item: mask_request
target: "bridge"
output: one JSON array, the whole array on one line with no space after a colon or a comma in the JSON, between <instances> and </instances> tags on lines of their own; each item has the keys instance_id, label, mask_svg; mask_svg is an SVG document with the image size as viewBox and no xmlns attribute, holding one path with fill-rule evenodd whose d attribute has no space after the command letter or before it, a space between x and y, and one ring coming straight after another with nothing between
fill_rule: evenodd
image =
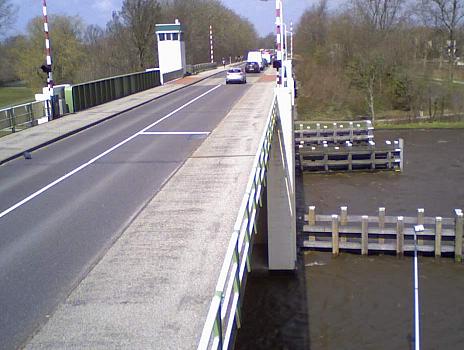
<instances>
[{"instance_id":1,"label":"bridge","mask_svg":"<svg viewBox=\"0 0 464 350\"><path fill-rule=\"evenodd\" d=\"M276 86L275 70L270 69L262 74L248 77L249 84L225 86L224 70L215 69L76 113L29 129L0 138L0 266L2 287L0 291L0 349L24 348L141 348L188 349L228 348L240 323L241 298L251 266L253 243L257 239L268 243L268 269L294 270L296 256L294 181L294 154L292 124L292 87Z\"/></svg>"}]
</instances>

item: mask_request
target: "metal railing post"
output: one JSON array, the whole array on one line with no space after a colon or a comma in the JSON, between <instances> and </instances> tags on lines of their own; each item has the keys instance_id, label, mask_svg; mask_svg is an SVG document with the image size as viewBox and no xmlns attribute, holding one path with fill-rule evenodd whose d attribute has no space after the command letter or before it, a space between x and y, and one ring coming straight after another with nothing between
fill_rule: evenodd
<instances>
[{"instance_id":1,"label":"metal railing post","mask_svg":"<svg viewBox=\"0 0 464 350\"><path fill-rule=\"evenodd\" d=\"M15 115L13 109L14 108L11 108L7 110L7 112L8 118L10 122L10 126L13 134L14 133L16 132L16 120Z\"/></svg>"}]
</instances>

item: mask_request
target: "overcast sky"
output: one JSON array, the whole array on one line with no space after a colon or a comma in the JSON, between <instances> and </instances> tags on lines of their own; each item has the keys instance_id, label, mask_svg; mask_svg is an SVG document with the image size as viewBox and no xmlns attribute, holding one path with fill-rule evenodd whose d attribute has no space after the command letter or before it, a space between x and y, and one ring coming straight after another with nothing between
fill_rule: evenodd
<instances>
[{"instance_id":1,"label":"overcast sky","mask_svg":"<svg viewBox=\"0 0 464 350\"><path fill-rule=\"evenodd\" d=\"M104 28L113 11L120 10L123 0L47 0L48 14L55 14L79 15L86 24L97 24ZM264 1L260 0L222 0L223 4L232 9L237 13L249 19L255 26L259 34L262 36L274 31L275 1L273 0ZM42 0L9 0L19 8L15 26L8 33L10 36L16 32L23 32L28 21L35 16L41 15L42 11ZM318 0L283 0L284 4L284 20L289 24L292 20L295 24L305 9L311 6ZM332 0L332 7L337 3L343 3L339 0Z\"/></svg>"}]
</instances>

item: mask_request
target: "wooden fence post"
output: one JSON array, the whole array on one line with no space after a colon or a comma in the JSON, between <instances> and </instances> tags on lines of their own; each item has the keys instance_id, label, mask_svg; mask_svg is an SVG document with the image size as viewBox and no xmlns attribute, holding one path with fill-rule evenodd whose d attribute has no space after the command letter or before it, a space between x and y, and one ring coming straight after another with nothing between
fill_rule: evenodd
<instances>
[{"instance_id":1,"label":"wooden fence post","mask_svg":"<svg viewBox=\"0 0 464 350\"><path fill-rule=\"evenodd\" d=\"M362 215L362 229L361 233L362 243L362 247L361 251L362 255L368 255L368 242L369 244L368 237L368 216L364 215L363 217Z\"/></svg>"},{"instance_id":2,"label":"wooden fence post","mask_svg":"<svg viewBox=\"0 0 464 350\"><path fill-rule=\"evenodd\" d=\"M380 207L378 211L379 221L379 233L382 233L385 227L385 209L384 207ZM383 238L378 238L379 244L383 244L385 243L385 239Z\"/></svg>"},{"instance_id":3,"label":"wooden fence post","mask_svg":"<svg viewBox=\"0 0 464 350\"><path fill-rule=\"evenodd\" d=\"M341 210L340 215L340 225L346 225L347 223L347 206L343 206L339 209Z\"/></svg>"},{"instance_id":4,"label":"wooden fence post","mask_svg":"<svg viewBox=\"0 0 464 350\"><path fill-rule=\"evenodd\" d=\"M417 209L417 224L420 225L424 225L424 214L425 210L422 208L418 208L420 209ZM423 245L424 243L424 242L423 238L419 238L419 236L415 238L417 238L417 245Z\"/></svg>"},{"instance_id":5,"label":"wooden fence post","mask_svg":"<svg viewBox=\"0 0 464 350\"><path fill-rule=\"evenodd\" d=\"M397 221L397 255L403 255L404 237L404 220L403 216L398 216Z\"/></svg>"},{"instance_id":6,"label":"wooden fence post","mask_svg":"<svg viewBox=\"0 0 464 350\"><path fill-rule=\"evenodd\" d=\"M455 261L457 262L461 262L462 260L462 255L463 233L463 223L464 223L462 210L456 208L455 213L456 214L455 221Z\"/></svg>"},{"instance_id":7,"label":"wooden fence post","mask_svg":"<svg viewBox=\"0 0 464 350\"><path fill-rule=\"evenodd\" d=\"M399 140L400 156L400 171L403 172L404 164L404 141L401 137Z\"/></svg>"},{"instance_id":8,"label":"wooden fence post","mask_svg":"<svg viewBox=\"0 0 464 350\"><path fill-rule=\"evenodd\" d=\"M332 249L333 255L338 255L339 253L339 216L337 215L332 215Z\"/></svg>"},{"instance_id":9,"label":"wooden fence post","mask_svg":"<svg viewBox=\"0 0 464 350\"><path fill-rule=\"evenodd\" d=\"M375 147L373 147L371 151L371 157L370 155L371 165L371 169L374 170L376 169L376 154Z\"/></svg>"},{"instance_id":10,"label":"wooden fence post","mask_svg":"<svg viewBox=\"0 0 464 350\"><path fill-rule=\"evenodd\" d=\"M442 227L442 217L436 217L435 220L435 257L441 257L441 247Z\"/></svg>"},{"instance_id":11,"label":"wooden fence post","mask_svg":"<svg viewBox=\"0 0 464 350\"><path fill-rule=\"evenodd\" d=\"M304 126L304 125L300 123L299 125L300 129L299 137L302 138L304 137L304 132L303 134Z\"/></svg>"},{"instance_id":12,"label":"wooden fence post","mask_svg":"<svg viewBox=\"0 0 464 350\"><path fill-rule=\"evenodd\" d=\"M309 206L308 209L308 224L311 225L315 225L315 206Z\"/></svg>"}]
</instances>

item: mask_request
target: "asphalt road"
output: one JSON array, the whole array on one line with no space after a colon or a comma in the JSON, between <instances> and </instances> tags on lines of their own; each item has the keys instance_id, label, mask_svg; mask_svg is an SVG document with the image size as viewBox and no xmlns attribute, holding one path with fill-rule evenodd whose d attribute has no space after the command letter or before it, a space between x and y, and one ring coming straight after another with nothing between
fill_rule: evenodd
<instances>
[{"instance_id":1,"label":"asphalt road","mask_svg":"<svg viewBox=\"0 0 464 350\"><path fill-rule=\"evenodd\" d=\"M214 78L171 94L32 153L32 159L18 159L0 166L0 349L14 349L19 347L43 324L58 305L84 277L146 204L224 117L246 90L248 86L234 85L224 86L224 78Z\"/></svg>"}]
</instances>

